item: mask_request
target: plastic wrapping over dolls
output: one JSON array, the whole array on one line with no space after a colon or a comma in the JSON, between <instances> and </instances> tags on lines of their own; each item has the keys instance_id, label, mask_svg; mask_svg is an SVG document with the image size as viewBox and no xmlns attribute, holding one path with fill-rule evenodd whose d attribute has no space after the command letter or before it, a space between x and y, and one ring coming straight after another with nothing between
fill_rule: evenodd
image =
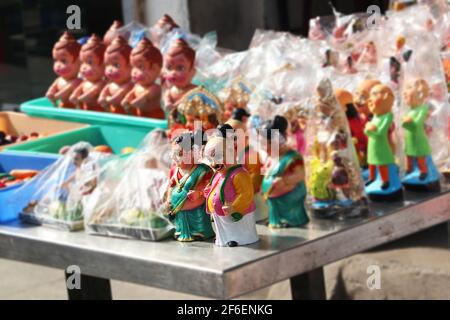
<instances>
[{"instance_id":1,"label":"plastic wrapping over dolls","mask_svg":"<svg viewBox=\"0 0 450 320\"><path fill-rule=\"evenodd\" d=\"M17 197L27 197L28 205L24 207L21 213L20 218L24 221L29 223L51 225L62 229L71 231L78 230L83 228L83 211L89 196L97 186L100 163L106 156L106 154L94 152L92 146L84 142L80 142L71 147L61 158L52 165L40 173L32 180L20 188L16 191Z\"/></svg>"},{"instance_id":2,"label":"plastic wrapping over dolls","mask_svg":"<svg viewBox=\"0 0 450 320\"><path fill-rule=\"evenodd\" d=\"M317 89L317 97L310 111L306 134L307 145L305 158L307 186L310 206L315 216L326 218L338 215L342 218L349 218L364 214L367 210L367 202L364 190L364 185L361 175L356 154L345 114L334 95L331 83L327 78L319 82Z\"/></svg>"},{"instance_id":3,"label":"plastic wrapping over dolls","mask_svg":"<svg viewBox=\"0 0 450 320\"><path fill-rule=\"evenodd\" d=\"M102 169L99 179L97 188L90 198L85 209L85 217L86 228L89 233L127 238L156 241L168 237L173 234L174 226L164 214L164 198L168 183L170 162L170 144L166 134L163 130L156 129L148 134L139 148L127 158L119 157L108 162Z\"/></svg>"}]
</instances>

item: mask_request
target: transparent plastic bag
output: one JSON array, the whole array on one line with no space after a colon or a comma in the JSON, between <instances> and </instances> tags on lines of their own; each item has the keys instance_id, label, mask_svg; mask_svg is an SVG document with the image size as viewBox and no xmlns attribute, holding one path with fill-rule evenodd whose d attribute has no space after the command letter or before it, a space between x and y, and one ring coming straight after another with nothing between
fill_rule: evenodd
<instances>
[{"instance_id":1,"label":"transparent plastic bag","mask_svg":"<svg viewBox=\"0 0 450 320\"><path fill-rule=\"evenodd\" d=\"M92 147L89 143L83 142L79 142L70 148L60 159L40 173L31 181L17 190L12 198L16 200L23 197L27 198L28 205L21 212L20 217L23 221L38 224L52 225L66 230L75 231L83 228L83 210L87 199L95 188L97 184L100 162L107 157L104 153L94 152Z\"/></svg>"},{"instance_id":2,"label":"transparent plastic bag","mask_svg":"<svg viewBox=\"0 0 450 320\"><path fill-rule=\"evenodd\" d=\"M173 231L173 225L163 213L164 209L164 195L169 180L170 156L170 144L164 130L156 129L148 134L139 148L127 158L118 157L110 161L102 169L97 188L86 205L85 214L86 229L89 233L126 238L155 241L163 239L171 235Z\"/></svg>"},{"instance_id":3,"label":"transparent plastic bag","mask_svg":"<svg viewBox=\"0 0 450 320\"><path fill-rule=\"evenodd\" d=\"M318 84L316 97L309 109L309 115L306 128L306 151L305 156L306 178L308 197L307 201L312 211L317 217L324 218L337 216L341 218L349 218L359 216L367 212L367 199L356 153L351 137L349 126L344 112L335 97L331 83L329 79L323 79Z\"/></svg>"},{"instance_id":4,"label":"transparent plastic bag","mask_svg":"<svg viewBox=\"0 0 450 320\"><path fill-rule=\"evenodd\" d=\"M145 37L149 37L149 31L147 27L146 26L135 21L133 21L117 29L114 33L114 37L119 36L121 36L128 41L128 43L133 49L141 39Z\"/></svg>"}]
</instances>

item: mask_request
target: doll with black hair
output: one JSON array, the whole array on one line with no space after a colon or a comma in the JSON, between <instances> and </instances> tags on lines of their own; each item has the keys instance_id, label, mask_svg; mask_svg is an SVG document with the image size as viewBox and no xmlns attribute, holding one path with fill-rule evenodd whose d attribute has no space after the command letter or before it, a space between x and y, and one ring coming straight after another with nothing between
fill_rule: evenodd
<instances>
[{"instance_id":1,"label":"doll with black hair","mask_svg":"<svg viewBox=\"0 0 450 320\"><path fill-rule=\"evenodd\" d=\"M171 173L170 181L166 196L168 212L169 217L173 219L175 226L175 237L178 241L187 242L198 240L204 240L213 237L214 233L208 215L206 214L205 201L203 194L203 190L211 177L211 169L205 164L199 163L200 157L204 142L201 130L194 133L190 132L185 132L173 139L172 144L172 157L175 163L175 167Z\"/></svg>"},{"instance_id":2,"label":"doll with black hair","mask_svg":"<svg viewBox=\"0 0 450 320\"><path fill-rule=\"evenodd\" d=\"M240 245L247 245L258 241L258 236L256 230L254 211L255 213L254 192L251 176L243 166L237 163L235 153L235 137L233 128L229 124L225 124L218 127L218 136L211 137L205 147L205 159L213 169L215 173L205 190L206 204L207 212L214 216L214 220L216 235L216 245L234 247Z\"/></svg>"},{"instance_id":3,"label":"doll with black hair","mask_svg":"<svg viewBox=\"0 0 450 320\"><path fill-rule=\"evenodd\" d=\"M304 179L305 175L303 158L298 152L290 148L286 143L286 138L288 125L288 121L283 116L276 116L273 120L268 121L261 132L266 142L266 148L269 158L266 168L262 184L262 188L263 194L268 203L269 209L269 227L274 228L297 227L304 225L309 221L305 207L306 189Z\"/></svg>"}]
</instances>

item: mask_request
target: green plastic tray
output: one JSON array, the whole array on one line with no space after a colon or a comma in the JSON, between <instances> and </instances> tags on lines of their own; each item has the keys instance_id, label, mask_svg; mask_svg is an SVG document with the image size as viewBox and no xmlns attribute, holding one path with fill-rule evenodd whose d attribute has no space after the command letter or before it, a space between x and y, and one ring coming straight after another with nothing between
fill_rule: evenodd
<instances>
[{"instance_id":1,"label":"green plastic tray","mask_svg":"<svg viewBox=\"0 0 450 320\"><path fill-rule=\"evenodd\" d=\"M62 120L89 124L94 125L108 125L142 128L150 129L151 130L157 128L167 128L167 121L159 119L146 118L102 112L88 111L83 110L58 108L53 105L47 98L43 97L25 102L20 106L21 111L27 114L35 117L39 117Z\"/></svg>"},{"instance_id":2,"label":"green plastic tray","mask_svg":"<svg viewBox=\"0 0 450 320\"><path fill-rule=\"evenodd\" d=\"M150 130L145 128L141 129L135 128L126 128L122 126L101 126L97 125L76 130L28 142L7 148L5 150L52 154L58 154L59 150L64 146L71 145L81 141L89 142L92 146L105 145L110 146L115 154L120 154L122 149L126 147L137 147Z\"/></svg>"}]
</instances>

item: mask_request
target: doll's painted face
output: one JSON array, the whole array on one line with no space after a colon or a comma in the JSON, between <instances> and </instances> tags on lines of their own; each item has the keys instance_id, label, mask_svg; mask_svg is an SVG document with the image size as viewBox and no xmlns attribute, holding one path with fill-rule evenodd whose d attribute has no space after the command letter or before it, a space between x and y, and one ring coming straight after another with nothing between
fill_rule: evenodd
<instances>
[{"instance_id":1,"label":"doll's painted face","mask_svg":"<svg viewBox=\"0 0 450 320\"><path fill-rule=\"evenodd\" d=\"M151 63L143 57L141 58L131 60L132 69L131 73L132 81L139 84L144 85L149 85L155 82L159 75L162 67L155 63Z\"/></svg>"},{"instance_id":2,"label":"doll's painted face","mask_svg":"<svg viewBox=\"0 0 450 320\"><path fill-rule=\"evenodd\" d=\"M368 102L368 107L371 113L378 115L382 115L391 112L393 103L394 101L394 97L392 91L387 86L383 85L377 85L372 88Z\"/></svg>"},{"instance_id":3,"label":"doll's painted face","mask_svg":"<svg viewBox=\"0 0 450 320\"><path fill-rule=\"evenodd\" d=\"M370 92L373 87L378 84L380 84L380 82L376 80L365 80L365 81L361 83L361 84L355 92L353 101L359 113L366 114L366 115L370 114L370 111L368 107L368 100L370 96Z\"/></svg>"},{"instance_id":4,"label":"doll's painted face","mask_svg":"<svg viewBox=\"0 0 450 320\"><path fill-rule=\"evenodd\" d=\"M80 64L78 57L76 57L67 50L65 49L58 50L54 50L53 54L54 64L54 68L53 66L54 71L58 76L69 79L77 76L79 70Z\"/></svg>"},{"instance_id":5,"label":"doll's painted face","mask_svg":"<svg viewBox=\"0 0 450 320\"><path fill-rule=\"evenodd\" d=\"M105 74L108 79L116 83L122 83L126 82L130 79L131 67L127 59L119 52L113 52L105 55Z\"/></svg>"},{"instance_id":6,"label":"doll's painted face","mask_svg":"<svg viewBox=\"0 0 450 320\"><path fill-rule=\"evenodd\" d=\"M426 100L428 96L429 92L429 88L427 83L423 80L414 80L416 81L411 81L407 83L403 91L403 99L407 105L413 108L422 105Z\"/></svg>"},{"instance_id":7,"label":"doll's painted face","mask_svg":"<svg viewBox=\"0 0 450 320\"><path fill-rule=\"evenodd\" d=\"M80 72L81 76L85 79L93 82L101 80L103 76L104 72L104 66L100 57L92 51L88 52L82 52L80 56L81 63Z\"/></svg>"},{"instance_id":8,"label":"doll's painted face","mask_svg":"<svg viewBox=\"0 0 450 320\"><path fill-rule=\"evenodd\" d=\"M174 56L166 56L164 62L164 79L168 82L169 86L173 86L181 88L188 86L191 82L195 74L195 69L191 62L183 54L179 54Z\"/></svg>"}]
</instances>

